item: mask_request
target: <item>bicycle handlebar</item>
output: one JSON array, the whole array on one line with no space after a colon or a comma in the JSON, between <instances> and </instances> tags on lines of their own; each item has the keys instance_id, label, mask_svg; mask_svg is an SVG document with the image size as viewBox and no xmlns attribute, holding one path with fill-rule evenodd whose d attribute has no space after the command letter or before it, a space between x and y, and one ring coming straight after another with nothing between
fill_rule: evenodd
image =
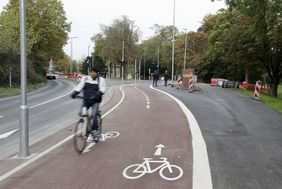
<instances>
[{"instance_id":1,"label":"bicycle handlebar","mask_svg":"<svg viewBox=\"0 0 282 189\"><path fill-rule=\"evenodd\" d=\"M96 95L91 96L89 97L85 97L77 95L75 98L82 99L91 99L96 98Z\"/></svg>"}]
</instances>

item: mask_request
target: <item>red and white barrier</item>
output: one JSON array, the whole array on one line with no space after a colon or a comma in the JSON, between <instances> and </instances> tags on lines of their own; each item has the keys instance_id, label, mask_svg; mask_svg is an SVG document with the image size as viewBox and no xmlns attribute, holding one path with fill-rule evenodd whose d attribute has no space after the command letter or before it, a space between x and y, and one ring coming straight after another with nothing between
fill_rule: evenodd
<instances>
[{"instance_id":1,"label":"red and white barrier","mask_svg":"<svg viewBox=\"0 0 282 189\"><path fill-rule=\"evenodd\" d=\"M254 99L259 100L260 93L261 89L261 81L257 81L255 86L254 95L253 94Z\"/></svg>"},{"instance_id":2,"label":"red and white barrier","mask_svg":"<svg viewBox=\"0 0 282 189\"><path fill-rule=\"evenodd\" d=\"M194 89L194 84L192 76L190 79L189 77L189 89L192 90Z\"/></svg>"}]
</instances>

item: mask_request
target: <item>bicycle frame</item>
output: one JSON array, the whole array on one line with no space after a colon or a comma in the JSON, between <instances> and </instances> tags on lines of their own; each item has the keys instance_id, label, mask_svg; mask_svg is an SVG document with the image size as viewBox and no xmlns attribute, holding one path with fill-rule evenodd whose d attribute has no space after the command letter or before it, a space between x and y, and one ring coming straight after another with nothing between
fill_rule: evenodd
<instances>
[{"instance_id":1,"label":"bicycle frame","mask_svg":"<svg viewBox=\"0 0 282 189\"><path fill-rule=\"evenodd\" d=\"M144 162L141 164L140 165L134 172L138 173L138 169L143 166L147 168L146 173L153 173L160 169L164 167L168 167L169 170L171 174L172 172L172 170L170 164L167 160L167 158L162 157L159 159L163 159L161 160L152 160L152 158L144 158ZM153 169L152 169L150 164L152 163L155 164L160 164L160 165Z\"/></svg>"}]
</instances>

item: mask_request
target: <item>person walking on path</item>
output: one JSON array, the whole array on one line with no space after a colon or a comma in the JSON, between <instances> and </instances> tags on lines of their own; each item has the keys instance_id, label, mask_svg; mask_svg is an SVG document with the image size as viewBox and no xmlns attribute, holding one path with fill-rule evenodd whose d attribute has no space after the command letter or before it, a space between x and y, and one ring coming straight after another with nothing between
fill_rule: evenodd
<instances>
[{"instance_id":1,"label":"person walking on path","mask_svg":"<svg viewBox=\"0 0 282 189\"><path fill-rule=\"evenodd\" d=\"M159 78L159 74L157 70L155 70L153 74L153 88L155 86L156 87L157 86L157 82Z\"/></svg>"},{"instance_id":2,"label":"person walking on path","mask_svg":"<svg viewBox=\"0 0 282 189\"><path fill-rule=\"evenodd\" d=\"M169 78L168 72L166 69L164 76L164 86L167 86L168 76Z\"/></svg>"}]
</instances>

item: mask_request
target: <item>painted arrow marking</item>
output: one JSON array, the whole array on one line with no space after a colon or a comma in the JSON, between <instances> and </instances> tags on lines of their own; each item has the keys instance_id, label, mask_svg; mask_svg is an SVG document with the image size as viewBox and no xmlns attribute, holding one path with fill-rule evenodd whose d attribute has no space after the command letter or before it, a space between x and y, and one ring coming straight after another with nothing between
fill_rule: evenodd
<instances>
[{"instance_id":1,"label":"painted arrow marking","mask_svg":"<svg viewBox=\"0 0 282 189\"><path fill-rule=\"evenodd\" d=\"M165 146L161 144L155 146L157 149L154 154L156 156L160 156L161 154L162 148L166 147Z\"/></svg>"},{"instance_id":2,"label":"painted arrow marking","mask_svg":"<svg viewBox=\"0 0 282 189\"><path fill-rule=\"evenodd\" d=\"M14 130L0 135L0 139L4 139L8 137L19 130L20 129L16 129Z\"/></svg>"}]
</instances>

